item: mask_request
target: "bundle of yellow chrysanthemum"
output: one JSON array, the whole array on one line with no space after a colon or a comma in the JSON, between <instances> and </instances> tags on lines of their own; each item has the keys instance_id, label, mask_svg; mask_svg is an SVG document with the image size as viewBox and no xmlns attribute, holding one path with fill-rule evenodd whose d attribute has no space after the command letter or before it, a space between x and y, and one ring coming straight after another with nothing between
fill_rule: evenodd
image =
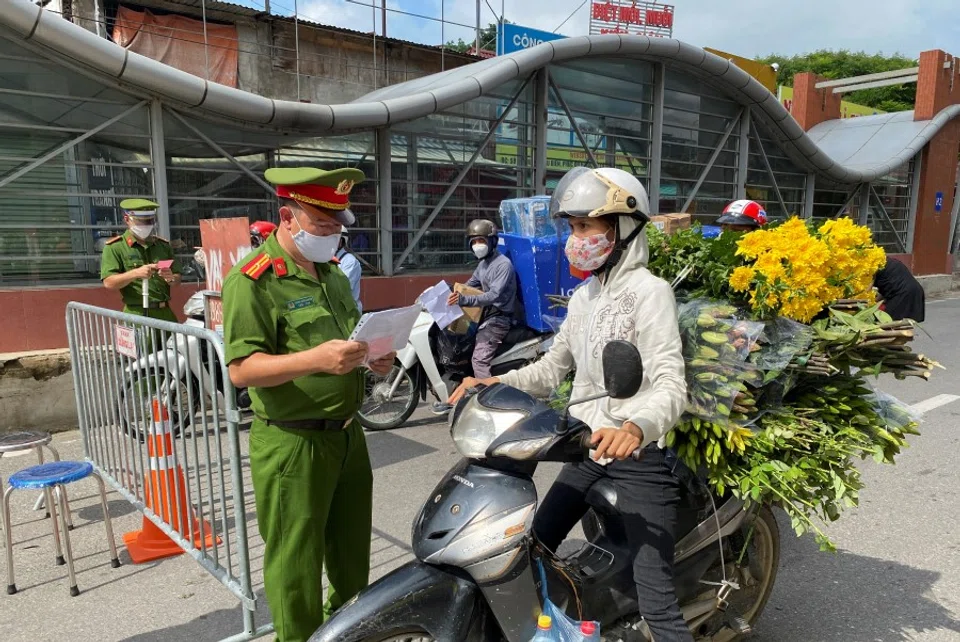
<instances>
[{"instance_id":1,"label":"bundle of yellow chrysanthemum","mask_svg":"<svg viewBox=\"0 0 960 642\"><path fill-rule=\"evenodd\" d=\"M885 263L885 251L873 243L870 230L844 218L826 221L817 230L796 217L779 226L746 234L739 242L736 253L746 264L733 270L729 282L734 291L748 293L753 311L763 317L781 315L807 324L832 302L846 298L873 300L872 282L875 274Z\"/></svg>"}]
</instances>

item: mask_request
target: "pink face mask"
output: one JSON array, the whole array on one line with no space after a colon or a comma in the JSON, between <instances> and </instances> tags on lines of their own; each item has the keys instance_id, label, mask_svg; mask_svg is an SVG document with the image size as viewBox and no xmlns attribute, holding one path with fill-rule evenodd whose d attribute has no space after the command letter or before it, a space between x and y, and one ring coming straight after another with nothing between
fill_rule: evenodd
<instances>
[{"instance_id":1,"label":"pink face mask","mask_svg":"<svg viewBox=\"0 0 960 642\"><path fill-rule=\"evenodd\" d=\"M566 244L565 253L571 265L584 272L589 272L599 269L606 262L613 250L614 244L608 239L606 234L596 234L582 239L571 234Z\"/></svg>"}]
</instances>

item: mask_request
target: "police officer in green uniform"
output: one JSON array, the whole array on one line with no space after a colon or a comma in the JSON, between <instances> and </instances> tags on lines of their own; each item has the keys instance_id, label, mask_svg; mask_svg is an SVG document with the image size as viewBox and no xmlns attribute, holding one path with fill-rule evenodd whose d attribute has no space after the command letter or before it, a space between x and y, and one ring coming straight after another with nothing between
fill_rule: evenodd
<instances>
[{"instance_id":1,"label":"police officer in green uniform","mask_svg":"<svg viewBox=\"0 0 960 642\"><path fill-rule=\"evenodd\" d=\"M176 316L170 308L170 285L180 280L180 267L169 241L155 235L157 203L140 198L121 201L120 206L124 213L124 220L128 228L123 234L108 240L102 254L101 265L101 280L107 289L120 291L124 305L124 312L170 321L177 322ZM145 309L143 305L142 287L143 279L148 279L149 306ZM161 268L157 265L161 261L173 261L169 267Z\"/></svg>"},{"instance_id":2,"label":"police officer in green uniform","mask_svg":"<svg viewBox=\"0 0 960 642\"><path fill-rule=\"evenodd\" d=\"M348 280L335 262L342 226L355 222L349 207L349 192L365 175L355 168L326 171L309 168L268 169L264 177L276 186L281 203L279 229L229 272L222 290L225 351L233 384L249 388L255 417L250 434L250 458L259 529L265 543L264 569L265 589L279 642L306 641L331 613L368 583L372 513L372 471L363 431L354 418L364 395L366 344L348 340L360 317ZM395 355L391 354L368 364L370 370L382 375L390 371ZM330 584L328 599L323 603L321 574L325 564Z\"/></svg>"}]
</instances>

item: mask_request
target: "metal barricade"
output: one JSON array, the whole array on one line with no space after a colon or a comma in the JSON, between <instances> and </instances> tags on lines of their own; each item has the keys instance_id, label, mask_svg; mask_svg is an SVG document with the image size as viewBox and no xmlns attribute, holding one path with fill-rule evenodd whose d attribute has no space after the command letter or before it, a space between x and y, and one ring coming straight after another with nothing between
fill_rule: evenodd
<instances>
[{"instance_id":1,"label":"metal barricade","mask_svg":"<svg viewBox=\"0 0 960 642\"><path fill-rule=\"evenodd\" d=\"M222 340L217 333L196 325L181 325L72 302L67 305L66 320L79 421L85 456L118 492L240 600L244 630L223 641L250 640L273 631L272 624L255 627L256 598L252 588L239 431L240 414L225 362Z\"/></svg>"}]
</instances>

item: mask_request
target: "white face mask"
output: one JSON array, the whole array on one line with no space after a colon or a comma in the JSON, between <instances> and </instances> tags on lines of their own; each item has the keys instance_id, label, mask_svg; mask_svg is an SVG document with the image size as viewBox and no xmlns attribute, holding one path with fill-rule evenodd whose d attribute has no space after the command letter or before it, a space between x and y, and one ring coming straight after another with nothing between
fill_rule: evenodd
<instances>
[{"instance_id":1,"label":"white face mask","mask_svg":"<svg viewBox=\"0 0 960 642\"><path fill-rule=\"evenodd\" d=\"M154 224L149 224L147 225L131 225L130 228L132 234L140 240L147 240L153 233L155 226Z\"/></svg>"},{"instance_id":2,"label":"white face mask","mask_svg":"<svg viewBox=\"0 0 960 642\"><path fill-rule=\"evenodd\" d=\"M316 263L328 263L336 256L341 236L339 231L327 236L320 236L311 234L305 231L294 214L300 230L291 236L301 254L309 261Z\"/></svg>"},{"instance_id":3,"label":"white face mask","mask_svg":"<svg viewBox=\"0 0 960 642\"><path fill-rule=\"evenodd\" d=\"M483 259L488 255L489 251L489 246L485 243L478 243L473 245L472 246L472 250L478 259Z\"/></svg>"}]
</instances>

